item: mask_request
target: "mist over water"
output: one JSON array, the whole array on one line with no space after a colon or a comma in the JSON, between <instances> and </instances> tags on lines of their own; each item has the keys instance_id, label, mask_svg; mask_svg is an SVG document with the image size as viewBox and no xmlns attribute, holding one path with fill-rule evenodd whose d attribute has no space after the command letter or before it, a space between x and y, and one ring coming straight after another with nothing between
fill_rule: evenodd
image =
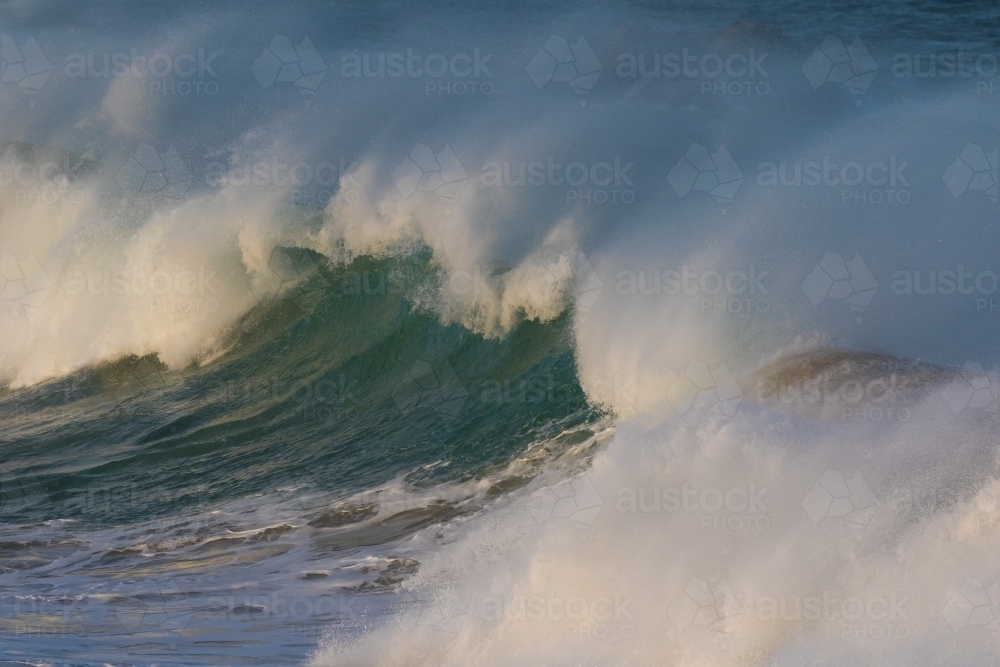
<instances>
[{"instance_id":1,"label":"mist over water","mask_svg":"<svg viewBox=\"0 0 1000 667\"><path fill-rule=\"evenodd\" d=\"M198 3L80 6L46 2L0 4L0 661L37 665L820 665L994 664L1000 627L997 425L998 406L997 105L1000 101L995 8L985 3L916 2L862 7L824 3L372 4Z\"/></svg>"}]
</instances>

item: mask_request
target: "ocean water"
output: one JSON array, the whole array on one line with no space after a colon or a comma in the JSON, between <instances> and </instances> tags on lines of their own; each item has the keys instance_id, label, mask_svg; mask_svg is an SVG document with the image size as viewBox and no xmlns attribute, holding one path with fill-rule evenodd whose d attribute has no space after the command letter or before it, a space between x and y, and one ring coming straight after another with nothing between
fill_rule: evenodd
<instances>
[{"instance_id":1,"label":"ocean water","mask_svg":"<svg viewBox=\"0 0 1000 667\"><path fill-rule=\"evenodd\" d=\"M0 663L13 665L608 666L994 665L1000 652L1000 552L998 207L999 8L987 2L334 3L206 2L69 4L0 2L0 566Z\"/></svg>"}]
</instances>

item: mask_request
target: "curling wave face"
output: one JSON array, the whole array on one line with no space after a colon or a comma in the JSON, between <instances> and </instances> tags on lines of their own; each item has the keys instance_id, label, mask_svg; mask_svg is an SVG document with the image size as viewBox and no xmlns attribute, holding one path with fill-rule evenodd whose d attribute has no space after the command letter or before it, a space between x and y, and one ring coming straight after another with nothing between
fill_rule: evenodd
<instances>
[{"instance_id":1,"label":"curling wave face","mask_svg":"<svg viewBox=\"0 0 1000 667\"><path fill-rule=\"evenodd\" d=\"M47 174L9 188L0 177L0 449L0 594L6 657L70 664L127 660L179 665L231 660L324 665L711 665L912 664L928 654L956 664L986 664L997 612L997 377L990 267L1000 240L986 179L996 112L958 82L888 74L891 51L933 52L940 38L969 51L997 46L968 32L985 10L926 2L911 14L884 13L885 33L856 42L826 35L832 24L851 36L869 29L870 17L818 4L754 3L740 10L774 25L734 22L703 3L580 10L557 5L495 9L419 6L383 11L348 3L321 21L314 11L281 5L281 35L255 22L274 7L264 1L253 10L229 4L188 24L151 8L70 17L107 53L223 45L225 56L201 64L219 94L190 103L137 76L75 77L58 69L29 105L20 86L1 87L0 174ZM471 65L493 91L458 99L434 77L380 75L378 65L410 50ZM672 58L685 50L749 67L726 75L767 94L733 96L705 71L670 77ZM64 42L65 21L45 3L13 12L44 48ZM894 180L890 203L884 182L843 186L858 174ZM959 196L955 185L971 163L976 187ZM133 36L136 15L162 27ZM129 38L99 37L111 26Z\"/></svg>"}]
</instances>

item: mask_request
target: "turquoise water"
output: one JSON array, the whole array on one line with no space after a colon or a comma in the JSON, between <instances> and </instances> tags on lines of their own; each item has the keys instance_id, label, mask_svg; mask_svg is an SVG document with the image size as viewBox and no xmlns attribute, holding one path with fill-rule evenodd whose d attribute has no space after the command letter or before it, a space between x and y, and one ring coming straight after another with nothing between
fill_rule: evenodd
<instances>
[{"instance_id":1,"label":"turquoise water","mask_svg":"<svg viewBox=\"0 0 1000 667\"><path fill-rule=\"evenodd\" d=\"M431 524L472 513L499 496L525 485L538 470L529 464L516 475L504 470L531 446L549 440L551 452L593 436L585 426L600 419L579 388L565 317L550 323L524 322L501 339L487 339L413 306L405 294L439 278L426 252L388 261L365 258L334 268L321 255L279 249L272 259L297 269L293 287L247 313L226 335L226 352L197 367L169 370L154 356L121 358L22 390L7 391L0 402L8 461L3 482L5 609L8 657L15 658L23 641L57 660L79 655L82 646L96 656L144 635L149 646L127 649L157 660L183 642L193 663L248 649L265 636L273 659L292 659L300 642L315 638L325 621L357 622L344 611L344 577L329 576L342 560L406 537ZM303 575L288 561L320 571L293 617L280 601ZM191 639L180 631L199 624L219 646L203 655L200 633ZM124 584L126 612L100 603ZM223 582L234 577L255 582L233 599ZM62 648L42 649L34 642L49 635L68 641ZM442 496L439 486L470 486ZM253 623L255 639L247 641L247 622Z\"/></svg>"},{"instance_id":2,"label":"turquoise water","mask_svg":"<svg viewBox=\"0 0 1000 667\"><path fill-rule=\"evenodd\" d=\"M384 484L402 474L413 484L428 486L443 480L462 481L488 473L534 442L595 418L577 382L565 318L547 325L526 321L501 340L490 340L455 325L442 325L435 313L418 311L404 296L407 279L433 277L426 255L391 261L363 259L333 270L318 256L312 274L288 294L252 309L231 331L228 352L197 368L168 370L154 357L118 359L2 398L7 453L24 465L12 470L13 476L33 479L45 493L5 507L5 516L19 523L64 517L88 527L110 526L177 514L290 485L345 495ZM440 388L414 386L408 379L426 363Z\"/></svg>"}]
</instances>

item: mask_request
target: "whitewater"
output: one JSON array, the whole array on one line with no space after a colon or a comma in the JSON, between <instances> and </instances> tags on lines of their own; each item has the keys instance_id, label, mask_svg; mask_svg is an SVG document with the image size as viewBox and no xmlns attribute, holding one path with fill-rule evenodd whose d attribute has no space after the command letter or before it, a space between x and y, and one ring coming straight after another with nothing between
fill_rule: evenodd
<instances>
[{"instance_id":1,"label":"whitewater","mask_svg":"<svg viewBox=\"0 0 1000 667\"><path fill-rule=\"evenodd\" d=\"M0 663L16 665L678 665L994 665L1000 628L998 401L997 53L993 6L925 1L863 7L848 3L380 3L172 3L168 6L4 4L0 14L0 471Z\"/></svg>"}]
</instances>

